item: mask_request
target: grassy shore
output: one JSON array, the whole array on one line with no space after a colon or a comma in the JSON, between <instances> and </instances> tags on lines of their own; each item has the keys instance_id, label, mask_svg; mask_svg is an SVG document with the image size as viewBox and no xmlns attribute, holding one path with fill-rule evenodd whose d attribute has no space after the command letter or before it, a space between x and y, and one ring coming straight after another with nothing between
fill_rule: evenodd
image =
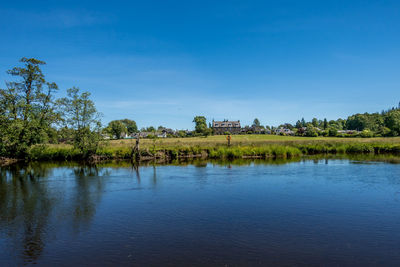
<instances>
[{"instance_id":1,"label":"grassy shore","mask_svg":"<svg viewBox=\"0 0 400 267\"><path fill-rule=\"evenodd\" d=\"M383 154L400 155L400 137L390 138L342 138L320 137L315 138L301 137L292 137L268 135L241 135L232 137L231 146L227 146L226 136L213 136L207 137L152 139L141 139L140 144L140 153L141 159L167 159L190 158L230 159L239 158L290 158L308 155L365 154L372 154L379 155ZM81 153L69 145L62 144L58 145L37 146L32 148L29 153L29 160L77 160L82 159ZM132 155L132 148L136 140L112 140L102 142L95 156L98 159L129 159Z\"/></svg>"}]
</instances>

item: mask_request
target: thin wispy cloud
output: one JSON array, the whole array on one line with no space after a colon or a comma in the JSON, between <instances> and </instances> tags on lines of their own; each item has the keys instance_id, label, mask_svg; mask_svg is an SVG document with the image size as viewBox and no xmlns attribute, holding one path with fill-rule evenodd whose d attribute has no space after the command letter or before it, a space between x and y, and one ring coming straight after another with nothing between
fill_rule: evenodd
<instances>
[{"instance_id":1,"label":"thin wispy cloud","mask_svg":"<svg viewBox=\"0 0 400 267\"><path fill-rule=\"evenodd\" d=\"M37 11L18 9L0 9L1 18L5 23L3 25L7 27L17 26L18 27L35 28L39 27L44 28L72 28L86 26L91 26L109 23L113 20L111 16L86 10L60 9Z\"/></svg>"}]
</instances>

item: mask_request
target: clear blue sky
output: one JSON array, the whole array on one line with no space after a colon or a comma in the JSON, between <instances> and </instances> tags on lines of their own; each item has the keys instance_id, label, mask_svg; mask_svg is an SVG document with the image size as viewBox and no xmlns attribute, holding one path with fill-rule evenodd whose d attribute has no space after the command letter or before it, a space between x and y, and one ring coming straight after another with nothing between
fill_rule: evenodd
<instances>
[{"instance_id":1,"label":"clear blue sky","mask_svg":"<svg viewBox=\"0 0 400 267\"><path fill-rule=\"evenodd\" d=\"M48 80L58 83L62 92L74 85L91 92L105 123L114 119L130 118L136 120L139 126L160 125L176 128L193 128L192 118L196 115L203 115L210 119L238 119L249 125L256 116L262 124L275 125L286 122L293 123L302 117L309 121L313 117L334 119L355 113L380 111L397 104L400 99L400 1L339 1L207 1L115 1L3 1L0 6L0 78L2 82L8 79L5 71L15 65L20 57L35 57L48 62L44 70Z\"/></svg>"}]
</instances>

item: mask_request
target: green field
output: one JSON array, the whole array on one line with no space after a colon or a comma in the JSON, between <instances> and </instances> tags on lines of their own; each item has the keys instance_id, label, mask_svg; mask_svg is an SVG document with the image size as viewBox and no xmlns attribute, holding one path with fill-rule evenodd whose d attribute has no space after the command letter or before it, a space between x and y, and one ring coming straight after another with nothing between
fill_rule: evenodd
<instances>
[{"instance_id":1,"label":"green field","mask_svg":"<svg viewBox=\"0 0 400 267\"><path fill-rule=\"evenodd\" d=\"M141 159L171 159L199 157L213 159L264 158L292 158L307 155L388 155L400 156L400 137L386 138L352 138L318 137L301 137L266 135L233 135L231 142L231 146L227 146L226 136L192 137L194 138L176 138L140 139L140 151L136 154L131 153L136 141L132 139L102 141L95 155L92 155L97 159L132 159L139 155ZM71 145L61 144L56 145L39 145L31 148L28 157L29 160L77 160L84 159L80 151L76 150Z\"/></svg>"},{"instance_id":2,"label":"green field","mask_svg":"<svg viewBox=\"0 0 400 267\"><path fill-rule=\"evenodd\" d=\"M366 144L364 143L385 144L400 144L400 137L364 138L351 138L329 137L304 137L290 136L268 135L232 135L231 146L253 146L276 145L296 145L319 144L340 144L359 143ZM149 139L141 139L140 143L143 148L151 147L155 145L161 148L166 148L190 146L207 147L218 146L227 144L226 136L220 135L215 136L184 138L171 138ZM130 146L135 143L135 139L126 139L122 140L113 140L105 142L105 146L120 147Z\"/></svg>"}]
</instances>

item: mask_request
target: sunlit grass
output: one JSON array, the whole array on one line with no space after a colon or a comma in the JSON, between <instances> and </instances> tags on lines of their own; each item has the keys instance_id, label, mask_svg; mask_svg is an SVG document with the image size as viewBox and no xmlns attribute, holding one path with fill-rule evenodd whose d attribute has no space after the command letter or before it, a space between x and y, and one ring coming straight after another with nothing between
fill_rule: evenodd
<instances>
[{"instance_id":1,"label":"sunlit grass","mask_svg":"<svg viewBox=\"0 0 400 267\"><path fill-rule=\"evenodd\" d=\"M226 136L197 137L189 138L141 139L140 144L140 156L144 158L164 158L173 159L194 157L231 159L238 158L291 158L306 155L312 155L323 154L327 155L340 154L385 154L400 155L400 137L388 138L361 138L299 137L267 135L236 135L232 137L230 148L227 144ZM29 158L33 160L66 160L79 159L82 155L70 145L64 144L57 145L37 146L32 148L29 154ZM132 149L135 144L136 140L132 139L126 139L124 140L114 140L101 142L96 154L103 159L128 159L132 157Z\"/></svg>"},{"instance_id":2,"label":"sunlit grass","mask_svg":"<svg viewBox=\"0 0 400 267\"><path fill-rule=\"evenodd\" d=\"M232 146L252 146L269 145L273 144L278 145L288 145L311 144L323 144L330 143L334 144L341 143L375 143L396 144L400 144L400 137L386 138L351 138L329 137L303 137L289 136L267 135L233 135L231 142ZM225 145L227 144L226 136L218 136L202 137L182 138L148 139L141 139L140 143L142 147L146 148L149 147L154 146L166 148L172 147L193 146L208 147L212 146ZM134 145L135 140L129 139L123 140L113 140L105 142L104 145L115 147L126 146L130 146Z\"/></svg>"}]
</instances>

